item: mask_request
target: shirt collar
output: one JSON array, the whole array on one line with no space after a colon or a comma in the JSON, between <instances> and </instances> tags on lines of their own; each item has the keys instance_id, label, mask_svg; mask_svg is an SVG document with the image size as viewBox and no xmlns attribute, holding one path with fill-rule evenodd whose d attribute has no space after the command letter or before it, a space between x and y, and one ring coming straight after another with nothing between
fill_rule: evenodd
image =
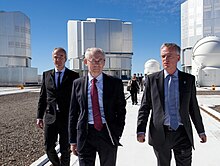
<instances>
[{"instance_id":1,"label":"shirt collar","mask_svg":"<svg viewBox=\"0 0 220 166\"><path fill-rule=\"evenodd\" d=\"M65 70L65 66L60 72L63 73ZM55 70L56 73L59 72L58 69L56 67Z\"/></svg>"},{"instance_id":2,"label":"shirt collar","mask_svg":"<svg viewBox=\"0 0 220 166\"><path fill-rule=\"evenodd\" d=\"M166 78L169 74L165 69L164 72L164 78ZM178 78L178 70L176 70L173 75L173 76Z\"/></svg>"},{"instance_id":3,"label":"shirt collar","mask_svg":"<svg viewBox=\"0 0 220 166\"><path fill-rule=\"evenodd\" d=\"M102 80L103 78L103 74L101 73L100 75L96 77L97 81L98 82ZM92 76L89 72L88 74L89 82L91 82L94 77L92 77Z\"/></svg>"}]
</instances>

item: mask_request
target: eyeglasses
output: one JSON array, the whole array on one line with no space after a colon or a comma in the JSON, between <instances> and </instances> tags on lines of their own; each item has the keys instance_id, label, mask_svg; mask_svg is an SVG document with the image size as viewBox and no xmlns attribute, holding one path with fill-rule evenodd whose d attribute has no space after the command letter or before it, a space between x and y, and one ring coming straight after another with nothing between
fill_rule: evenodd
<instances>
[{"instance_id":1,"label":"eyeglasses","mask_svg":"<svg viewBox=\"0 0 220 166\"><path fill-rule=\"evenodd\" d=\"M99 65L103 63L105 60L103 59L96 60L94 59L91 60L87 59L91 64L99 64Z\"/></svg>"}]
</instances>

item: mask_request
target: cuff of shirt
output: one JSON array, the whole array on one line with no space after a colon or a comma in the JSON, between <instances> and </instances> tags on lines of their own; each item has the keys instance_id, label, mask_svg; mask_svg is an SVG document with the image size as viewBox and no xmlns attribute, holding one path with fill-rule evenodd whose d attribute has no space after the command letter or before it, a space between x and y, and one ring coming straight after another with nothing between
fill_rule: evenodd
<instances>
[{"instance_id":1,"label":"cuff of shirt","mask_svg":"<svg viewBox=\"0 0 220 166\"><path fill-rule=\"evenodd\" d=\"M145 135L145 132L138 132L137 135Z\"/></svg>"}]
</instances>

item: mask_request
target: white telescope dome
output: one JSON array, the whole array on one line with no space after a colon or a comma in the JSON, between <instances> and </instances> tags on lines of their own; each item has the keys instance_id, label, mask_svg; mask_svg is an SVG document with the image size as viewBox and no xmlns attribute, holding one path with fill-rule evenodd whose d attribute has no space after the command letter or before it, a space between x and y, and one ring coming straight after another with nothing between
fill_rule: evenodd
<instances>
[{"instance_id":1,"label":"white telescope dome","mask_svg":"<svg viewBox=\"0 0 220 166\"><path fill-rule=\"evenodd\" d=\"M215 36L209 36L201 39L194 45L193 50L193 57L195 61L201 64L203 65L201 66L220 66L220 38Z\"/></svg>"},{"instance_id":2,"label":"white telescope dome","mask_svg":"<svg viewBox=\"0 0 220 166\"><path fill-rule=\"evenodd\" d=\"M145 74L151 74L155 72L160 71L160 63L157 61L153 59L151 59L147 61L144 66L145 66L144 73Z\"/></svg>"}]
</instances>

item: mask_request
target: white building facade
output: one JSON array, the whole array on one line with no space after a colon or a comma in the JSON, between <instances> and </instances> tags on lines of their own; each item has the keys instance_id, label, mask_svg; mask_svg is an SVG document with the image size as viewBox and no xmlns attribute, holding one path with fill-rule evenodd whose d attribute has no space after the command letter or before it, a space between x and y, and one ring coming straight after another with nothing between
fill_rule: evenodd
<instances>
[{"instance_id":1,"label":"white building facade","mask_svg":"<svg viewBox=\"0 0 220 166\"><path fill-rule=\"evenodd\" d=\"M1 11L0 14L0 76L1 74L0 81L0 85L14 85L32 83L38 83L37 68L31 68L31 36L30 19L26 15L21 12L7 12Z\"/></svg>"},{"instance_id":2,"label":"white building facade","mask_svg":"<svg viewBox=\"0 0 220 166\"><path fill-rule=\"evenodd\" d=\"M70 69L78 71L81 75L85 75L88 71L86 66L83 64L83 60L86 49L90 47L98 47L103 49L106 55L106 59L105 63L104 72L111 75L116 76L123 79L129 79L131 75L131 70L132 64L131 62L133 53L132 48L132 22L124 22L118 19L93 18L89 18L86 20L69 20L67 25L68 29L68 57L70 65Z\"/></svg>"},{"instance_id":3,"label":"white building facade","mask_svg":"<svg viewBox=\"0 0 220 166\"><path fill-rule=\"evenodd\" d=\"M201 39L208 36L220 36L220 0L188 0L181 4L181 46L182 50L181 63L183 71L190 73L192 73L192 51L195 44Z\"/></svg>"}]
</instances>

